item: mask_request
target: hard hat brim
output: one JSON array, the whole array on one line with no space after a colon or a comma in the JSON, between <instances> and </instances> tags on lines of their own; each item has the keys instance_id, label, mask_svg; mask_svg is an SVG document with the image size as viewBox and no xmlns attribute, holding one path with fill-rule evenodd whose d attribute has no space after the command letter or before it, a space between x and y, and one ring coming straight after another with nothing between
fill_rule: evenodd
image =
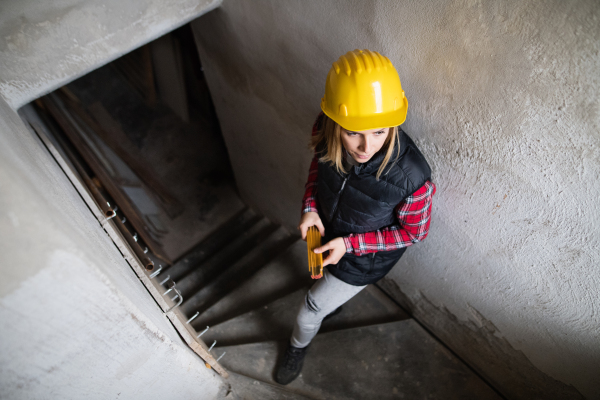
<instances>
[{"instance_id":1,"label":"hard hat brim","mask_svg":"<svg viewBox=\"0 0 600 400\"><path fill-rule=\"evenodd\" d=\"M352 131L359 131L377 129L398 126L405 122L407 113L407 100L404 96L402 107L395 111L382 114L377 114L369 116L355 117L357 116L342 116L328 109L323 101L321 107L322 111L330 118L337 123L344 129Z\"/></svg>"}]
</instances>

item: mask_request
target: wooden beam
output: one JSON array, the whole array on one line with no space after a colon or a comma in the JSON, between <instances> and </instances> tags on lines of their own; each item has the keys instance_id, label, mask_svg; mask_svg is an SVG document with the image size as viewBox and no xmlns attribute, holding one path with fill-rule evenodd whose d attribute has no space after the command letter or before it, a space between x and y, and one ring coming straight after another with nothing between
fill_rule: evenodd
<instances>
[{"instance_id":1,"label":"wooden beam","mask_svg":"<svg viewBox=\"0 0 600 400\"><path fill-rule=\"evenodd\" d=\"M110 147L155 195L158 202L169 217L174 218L180 215L184 211L184 206L173 196L169 192L162 183L156 179L156 173L151 167L137 160L142 157L136 157L137 150L130 145L130 141L125 134L116 123L112 123L112 118L104 108L101 103L94 103L89 109L92 115L89 114L74 94L65 88L61 88L61 98L68 110L73 112L94 132L101 138L106 145ZM96 119L103 119L108 121L111 126L110 130L105 129Z\"/></svg>"},{"instance_id":2,"label":"wooden beam","mask_svg":"<svg viewBox=\"0 0 600 400\"><path fill-rule=\"evenodd\" d=\"M160 244L152 237L134 205L130 201L126 194L122 191L120 187L114 183L113 179L105 169L101 162L85 142L78 131L78 128L72 117L62 104L59 98L54 94L49 94L41 99L43 104L63 130L66 135L101 182L109 194L121 208L123 212L128 218L131 224L154 254L168 263L172 265L172 261L168 257Z\"/></svg>"}]
</instances>

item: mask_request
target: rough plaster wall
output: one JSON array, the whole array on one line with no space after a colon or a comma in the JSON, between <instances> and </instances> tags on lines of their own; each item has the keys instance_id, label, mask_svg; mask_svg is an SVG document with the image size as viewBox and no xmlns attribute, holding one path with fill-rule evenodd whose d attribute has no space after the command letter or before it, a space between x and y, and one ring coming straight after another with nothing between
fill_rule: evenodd
<instances>
[{"instance_id":1,"label":"rough plaster wall","mask_svg":"<svg viewBox=\"0 0 600 400\"><path fill-rule=\"evenodd\" d=\"M17 115L0 98L0 250L0 322L0 398L13 399L72 398L151 398L213 399L224 384L183 342L117 249L39 140L27 130Z\"/></svg>"},{"instance_id":2,"label":"rough plaster wall","mask_svg":"<svg viewBox=\"0 0 600 400\"><path fill-rule=\"evenodd\" d=\"M223 387L221 379L206 367L180 338L39 140L27 130L13 109L105 63L219 5L220 1L87 1L65 0L42 2L20 1L0 1L0 94L6 101L0 99L0 247L2 255L0 289L0 398L190 398L213 399Z\"/></svg>"},{"instance_id":3,"label":"rough plaster wall","mask_svg":"<svg viewBox=\"0 0 600 400\"><path fill-rule=\"evenodd\" d=\"M116 58L180 26L220 5L221 0L57 0L47 1L25 0L2 0L0 4L0 95L15 109Z\"/></svg>"},{"instance_id":4,"label":"rough plaster wall","mask_svg":"<svg viewBox=\"0 0 600 400\"><path fill-rule=\"evenodd\" d=\"M600 311L600 254L600 181L600 109L599 94L600 5L597 1L493 2L459 0L439 1L256 1L227 1L223 7L193 23L201 55L242 197L265 214L294 228L298 221L301 198L311 156L306 146L331 61L354 47L377 50L391 58L399 73L410 104L405 128L430 161L438 191L435 197L431 233L426 241L409 250L389 278L412 308L435 332L510 397L577 397L576 389L589 398L600 398ZM459 337L463 327L477 331L478 339ZM519 390L529 385L529 392Z\"/></svg>"}]
</instances>

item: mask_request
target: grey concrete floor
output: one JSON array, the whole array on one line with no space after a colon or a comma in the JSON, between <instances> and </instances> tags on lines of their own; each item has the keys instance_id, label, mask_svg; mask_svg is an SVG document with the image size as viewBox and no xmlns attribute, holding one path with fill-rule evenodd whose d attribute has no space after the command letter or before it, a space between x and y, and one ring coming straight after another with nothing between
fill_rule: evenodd
<instances>
[{"instance_id":1,"label":"grey concrete floor","mask_svg":"<svg viewBox=\"0 0 600 400\"><path fill-rule=\"evenodd\" d=\"M320 334L312 342L306 357L302 374L285 388L316 399L501 399L495 392L460 361L412 320L399 321ZM232 371L260 381L275 384L273 376L278 360L285 348L285 341L269 341L220 348L228 353L222 364Z\"/></svg>"},{"instance_id":2,"label":"grey concrete floor","mask_svg":"<svg viewBox=\"0 0 600 400\"><path fill-rule=\"evenodd\" d=\"M215 282L227 277L227 281L239 279L234 288L225 292L201 295L213 306L206 309L192 325L199 332L207 325L212 326L202 338L207 343L218 342L212 353L216 356L224 354L221 364L233 373L229 381L232 388L230 395L242 398L388 399L497 399L502 398L460 360L426 331L376 286L371 285L344 305L342 313L324 322L321 330L310 346L301 376L285 387L274 382L273 377L278 362L286 348L296 314L312 281L308 277L306 244L298 239L258 268L252 264L250 273L240 274L245 265L237 261L233 263L236 274L226 272L229 265L219 264L228 250L227 245L198 265L187 265L188 274L194 275L206 265L218 264L224 268ZM260 246L237 252L234 258L241 260L261 250ZM195 309L189 306L185 311L188 317L195 313ZM242 239L253 243L252 234ZM284 246L280 240L276 246Z\"/></svg>"}]
</instances>

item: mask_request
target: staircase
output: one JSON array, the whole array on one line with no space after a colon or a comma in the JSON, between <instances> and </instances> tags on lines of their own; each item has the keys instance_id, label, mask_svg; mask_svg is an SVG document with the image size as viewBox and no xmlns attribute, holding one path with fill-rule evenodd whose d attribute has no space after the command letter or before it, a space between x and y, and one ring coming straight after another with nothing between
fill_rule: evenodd
<instances>
[{"instance_id":1,"label":"staircase","mask_svg":"<svg viewBox=\"0 0 600 400\"><path fill-rule=\"evenodd\" d=\"M55 124L41 117L32 106L23 110L31 125L65 172L95 216L183 339L206 363L226 380L230 389L221 398L257 400L280 399L499 399L499 395L425 330L375 285L370 285L343 306L343 312L325 321L307 353L302 374L288 386L277 385L272 378L278 362L286 348L297 312L312 281L308 271L306 244L280 226L245 207L227 174L208 179L216 171L226 172L224 144L215 140L215 132L205 131L200 141L175 122L171 131L154 121L161 129L135 130L129 133L147 144L138 155L153 155L147 161L163 174L163 182L185 205L186 213L178 218L163 218L170 227L162 239L173 259L201 240L199 244L169 267L162 266L165 262L137 244L137 234L125 226L126 220L134 216L123 213L126 207L112 199L104 198L84 167L74 168L79 159L65 143ZM79 98L92 98L98 85L88 84L81 80ZM222 161L196 164L197 154L201 152ZM101 69L86 77L105 83L107 70ZM107 92L104 101L120 110L112 89ZM147 257L151 259L153 267L139 261ZM69 92L72 97L78 87L74 82ZM147 110L139 118L155 113ZM117 82L110 87L127 87ZM110 203L112 216L105 212ZM173 119L166 113L165 121ZM126 113L129 122L132 113Z\"/></svg>"},{"instance_id":2,"label":"staircase","mask_svg":"<svg viewBox=\"0 0 600 400\"><path fill-rule=\"evenodd\" d=\"M219 363L229 371L228 381L230 390L221 397L225 399L420 399L500 399L499 395L391 300L376 285L370 285L347 303L341 313L325 321L307 353L302 374L291 384L283 387L274 382L273 377L277 363L286 348L297 311L312 281L308 273L306 243L249 209L244 209L220 227L184 257L162 273L158 280L168 274L170 280L164 283L167 290L170 282L175 280L183 301L178 308L180 319L188 320L189 330L198 333L208 346L216 342L210 353L216 358L225 354Z\"/></svg>"}]
</instances>

